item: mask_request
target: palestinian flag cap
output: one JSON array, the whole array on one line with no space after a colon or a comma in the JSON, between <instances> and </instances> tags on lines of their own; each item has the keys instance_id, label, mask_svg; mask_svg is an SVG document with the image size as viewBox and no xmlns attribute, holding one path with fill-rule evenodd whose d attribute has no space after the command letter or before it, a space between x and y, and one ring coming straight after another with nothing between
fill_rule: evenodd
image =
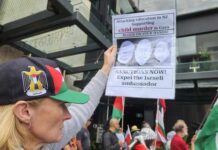
<instances>
[{"instance_id":1,"label":"palestinian flag cap","mask_svg":"<svg viewBox=\"0 0 218 150\"><path fill-rule=\"evenodd\" d=\"M0 81L1 85L0 90L0 105L4 105L13 104L20 100L24 100L29 101L41 98L48 97L52 98L54 100L62 101L68 103L73 103L82 104L88 102L89 96L86 94L74 91L68 88L65 82L60 70L55 62L51 60L43 58L35 57L22 57L24 58L19 58L5 63L0 65Z\"/></svg>"}]
</instances>

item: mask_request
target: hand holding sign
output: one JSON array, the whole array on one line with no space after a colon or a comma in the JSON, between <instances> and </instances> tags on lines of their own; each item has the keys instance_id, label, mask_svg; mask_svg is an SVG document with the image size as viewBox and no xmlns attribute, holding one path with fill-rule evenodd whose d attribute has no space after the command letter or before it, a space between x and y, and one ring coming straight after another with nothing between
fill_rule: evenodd
<instances>
[{"instance_id":1,"label":"hand holding sign","mask_svg":"<svg viewBox=\"0 0 218 150\"><path fill-rule=\"evenodd\" d=\"M145 12L141 13L131 14L116 15L112 16L113 37L112 42L118 45L118 55L117 60L110 73L108 83L107 81L106 95L110 96L114 96L118 95L127 97L150 98L157 98L161 97L167 99L174 99L175 95L175 80L176 52L175 48L176 46L175 42L176 38L176 15L175 10L163 10L165 11L151 12Z\"/></svg>"},{"instance_id":2,"label":"hand holding sign","mask_svg":"<svg viewBox=\"0 0 218 150\"><path fill-rule=\"evenodd\" d=\"M113 65L115 61L117 51L117 47L114 45L113 45L104 52L104 63L102 68L100 69L107 75L108 75L111 69L111 68Z\"/></svg>"}]
</instances>

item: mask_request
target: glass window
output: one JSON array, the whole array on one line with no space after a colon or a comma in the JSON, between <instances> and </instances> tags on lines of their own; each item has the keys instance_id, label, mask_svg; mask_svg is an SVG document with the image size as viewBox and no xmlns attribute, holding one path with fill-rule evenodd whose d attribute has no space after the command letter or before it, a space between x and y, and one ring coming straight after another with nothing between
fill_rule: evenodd
<instances>
[{"instance_id":1,"label":"glass window","mask_svg":"<svg viewBox=\"0 0 218 150\"><path fill-rule=\"evenodd\" d=\"M205 34L180 38L177 39L177 63L178 61L177 68L177 72L179 73L186 72L190 72L207 71L218 70L218 43L217 38L218 40L218 32L214 32L214 33Z\"/></svg>"},{"instance_id":2,"label":"glass window","mask_svg":"<svg viewBox=\"0 0 218 150\"><path fill-rule=\"evenodd\" d=\"M177 39L177 57L181 57L186 56L197 55L195 56L199 58L197 60L201 61L204 60L217 60L218 58L218 32L213 32L215 33L204 34L193 36L186 37L180 38Z\"/></svg>"},{"instance_id":3,"label":"glass window","mask_svg":"<svg viewBox=\"0 0 218 150\"><path fill-rule=\"evenodd\" d=\"M124 0L119 0L119 4L118 4L120 7L120 12L123 13L128 13L133 12L133 9L129 2L130 1Z\"/></svg>"},{"instance_id":4,"label":"glass window","mask_svg":"<svg viewBox=\"0 0 218 150\"><path fill-rule=\"evenodd\" d=\"M137 7L138 5L139 10L150 11L157 11L171 9L175 9L175 0L133 0L135 3Z\"/></svg>"},{"instance_id":5,"label":"glass window","mask_svg":"<svg viewBox=\"0 0 218 150\"><path fill-rule=\"evenodd\" d=\"M218 0L179 0L175 1L177 2L177 14L180 15L190 13L196 12L209 9L216 8L218 7Z\"/></svg>"},{"instance_id":6,"label":"glass window","mask_svg":"<svg viewBox=\"0 0 218 150\"><path fill-rule=\"evenodd\" d=\"M188 36L190 37L178 38L177 41L177 56L190 55L195 55L197 53L196 42L196 36Z\"/></svg>"},{"instance_id":7,"label":"glass window","mask_svg":"<svg viewBox=\"0 0 218 150\"><path fill-rule=\"evenodd\" d=\"M158 11L162 10L175 9L175 7L177 11L177 15L181 15L191 13L209 9L217 8L218 6L218 0L131 0L133 3L139 10L143 11ZM119 0L119 3L117 3L120 10L125 10L122 12L127 13L133 12L133 10L129 1L123 0ZM120 12L119 10L118 12Z\"/></svg>"},{"instance_id":8,"label":"glass window","mask_svg":"<svg viewBox=\"0 0 218 150\"><path fill-rule=\"evenodd\" d=\"M130 4L129 1L125 0L118 0L117 3L117 12L124 13L129 13L133 12L133 7L134 7L138 8L139 11L157 11L171 9L175 9L175 0L130 0L131 2Z\"/></svg>"}]
</instances>

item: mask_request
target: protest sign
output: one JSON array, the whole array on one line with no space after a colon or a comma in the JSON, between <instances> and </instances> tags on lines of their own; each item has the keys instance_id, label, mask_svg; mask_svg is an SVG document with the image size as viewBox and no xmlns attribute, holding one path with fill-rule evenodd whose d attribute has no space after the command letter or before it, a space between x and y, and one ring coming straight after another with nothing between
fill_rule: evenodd
<instances>
[{"instance_id":1,"label":"protest sign","mask_svg":"<svg viewBox=\"0 0 218 150\"><path fill-rule=\"evenodd\" d=\"M174 99L175 95L175 66L176 58L175 51L176 29L176 15L175 10L165 10L167 11L149 12L137 13L133 14L117 15L112 17L113 33L113 43L117 45L118 49L116 60L115 64L110 73L109 78L107 85L106 91L106 95L113 96L137 97L142 98L155 98Z\"/></svg>"}]
</instances>

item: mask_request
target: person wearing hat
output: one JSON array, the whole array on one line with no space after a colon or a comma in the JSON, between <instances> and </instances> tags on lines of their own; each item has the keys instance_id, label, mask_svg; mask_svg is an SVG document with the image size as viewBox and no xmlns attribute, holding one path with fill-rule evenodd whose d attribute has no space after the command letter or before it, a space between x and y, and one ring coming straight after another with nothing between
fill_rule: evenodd
<instances>
[{"instance_id":1,"label":"person wearing hat","mask_svg":"<svg viewBox=\"0 0 218 150\"><path fill-rule=\"evenodd\" d=\"M104 53L104 62L103 66L84 89L82 93L70 90L67 86L61 73L57 65L54 61L44 58L30 57L19 58L0 65L0 81L1 85L0 92L0 150L59 150L67 144L71 137L75 137L77 133L91 116L98 104L101 96L103 94L109 72L115 60L116 52L116 47L112 46Z\"/></svg>"},{"instance_id":2,"label":"person wearing hat","mask_svg":"<svg viewBox=\"0 0 218 150\"><path fill-rule=\"evenodd\" d=\"M142 121L141 129L146 128L151 128L150 124L148 122L144 121Z\"/></svg>"},{"instance_id":3,"label":"person wearing hat","mask_svg":"<svg viewBox=\"0 0 218 150\"><path fill-rule=\"evenodd\" d=\"M134 137L138 136L140 133L140 129L135 125L134 124L131 128L132 139L133 138L134 140Z\"/></svg>"}]
</instances>

